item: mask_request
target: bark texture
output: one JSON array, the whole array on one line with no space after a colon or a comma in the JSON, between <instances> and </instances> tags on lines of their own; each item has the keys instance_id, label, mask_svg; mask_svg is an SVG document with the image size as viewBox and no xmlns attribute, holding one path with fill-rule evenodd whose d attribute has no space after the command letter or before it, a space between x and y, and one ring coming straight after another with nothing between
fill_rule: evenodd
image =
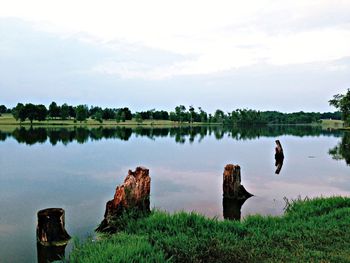
<instances>
[{"instance_id":1,"label":"bark texture","mask_svg":"<svg viewBox=\"0 0 350 263\"><path fill-rule=\"evenodd\" d=\"M240 167L239 165L227 164L224 169L223 178L223 195L225 198L246 199L252 196L253 195L248 192L247 192L243 185L241 185L241 176Z\"/></svg>"},{"instance_id":2,"label":"bark texture","mask_svg":"<svg viewBox=\"0 0 350 263\"><path fill-rule=\"evenodd\" d=\"M150 189L151 179L149 175L149 169L142 167L137 167L134 172L129 170L123 184L119 186L117 186L114 198L106 203L106 208L104 216L104 219L96 230L102 232L116 232L116 227L113 221L122 215L126 211L133 211L142 213L142 214L150 212Z\"/></svg>"},{"instance_id":3,"label":"bark texture","mask_svg":"<svg viewBox=\"0 0 350 263\"><path fill-rule=\"evenodd\" d=\"M61 208L47 208L49 209L40 210L37 214L38 219L37 230L37 240L41 245L46 246L62 246L66 245L71 237L69 235L65 229L65 211Z\"/></svg>"}]
</instances>

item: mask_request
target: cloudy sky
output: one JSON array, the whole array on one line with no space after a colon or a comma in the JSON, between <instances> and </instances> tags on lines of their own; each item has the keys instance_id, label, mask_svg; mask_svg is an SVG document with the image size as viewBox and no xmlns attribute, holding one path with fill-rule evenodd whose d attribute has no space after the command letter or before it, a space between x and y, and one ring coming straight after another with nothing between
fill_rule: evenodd
<instances>
[{"instance_id":1,"label":"cloudy sky","mask_svg":"<svg viewBox=\"0 0 350 263\"><path fill-rule=\"evenodd\" d=\"M113 107L129 106L134 111L154 108L172 110L177 104L200 106L209 112L218 108L228 111L238 108L250 108L262 110L297 111L331 111L327 101L335 94L345 92L350 85L350 1L324 0L311 1L305 0L206 1L180 0L175 1L159 0L138 1L94 0L30 0L0 0L0 104L14 106L18 101L49 104L53 100L59 103L99 105Z\"/></svg>"}]
</instances>

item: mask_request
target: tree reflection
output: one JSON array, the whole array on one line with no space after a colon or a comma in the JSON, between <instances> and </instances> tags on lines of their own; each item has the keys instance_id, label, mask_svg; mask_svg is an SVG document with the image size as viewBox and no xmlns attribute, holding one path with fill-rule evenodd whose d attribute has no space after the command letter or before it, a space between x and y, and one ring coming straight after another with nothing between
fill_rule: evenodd
<instances>
[{"instance_id":1,"label":"tree reflection","mask_svg":"<svg viewBox=\"0 0 350 263\"><path fill-rule=\"evenodd\" d=\"M329 150L329 154L331 155L333 159L338 160L345 160L346 164L349 165L350 165L350 132L345 132L342 137L341 141L338 145L333 148Z\"/></svg>"},{"instance_id":2,"label":"tree reflection","mask_svg":"<svg viewBox=\"0 0 350 263\"><path fill-rule=\"evenodd\" d=\"M174 138L175 142L182 144L187 142L192 143L196 141L201 142L207 136L214 136L218 141L226 137L230 137L235 140L250 140L262 137L277 137L281 135L308 136L318 136L322 135L329 136L341 136L341 132L324 130L320 127L316 126L233 126L212 125L214 126L188 126L161 128L149 127L99 127L95 128L77 127L49 127L45 128L41 127L19 127L10 132L0 130L0 141L4 141L10 137L14 138L17 142L31 145L37 143L44 143L48 140L53 145L60 143L66 145L74 141L81 144L91 141L95 141L103 139L117 139L127 141L132 135L149 138L153 140L160 137L169 137ZM344 145L341 151L345 154Z\"/></svg>"}]
</instances>

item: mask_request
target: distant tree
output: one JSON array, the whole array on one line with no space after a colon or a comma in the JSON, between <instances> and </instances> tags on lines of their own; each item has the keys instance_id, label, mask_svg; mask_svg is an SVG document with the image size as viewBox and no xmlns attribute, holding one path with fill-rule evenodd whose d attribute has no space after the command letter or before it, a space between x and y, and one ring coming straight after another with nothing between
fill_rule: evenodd
<instances>
[{"instance_id":1,"label":"distant tree","mask_svg":"<svg viewBox=\"0 0 350 263\"><path fill-rule=\"evenodd\" d=\"M135 119L138 124L141 124L143 120L142 121L142 117L140 113L138 111L135 115Z\"/></svg>"},{"instance_id":2,"label":"distant tree","mask_svg":"<svg viewBox=\"0 0 350 263\"><path fill-rule=\"evenodd\" d=\"M172 121L179 121L177 114L174 112L170 112L169 116L169 120Z\"/></svg>"},{"instance_id":3,"label":"distant tree","mask_svg":"<svg viewBox=\"0 0 350 263\"><path fill-rule=\"evenodd\" d=\"M46 118L48 114L48 110L46 109L45 105L39 104L40 105L36 105L36 112L35 119L39 121L44 121Z\"/></svg>"},{"instance_id":4,"label":"distant tree","mask_svg":"<svg viewBox=\"0 0 350 263\"><path fill-rule=\"evenodd\" d=\"M198 108L200 112L199 116L200 114L200 122L206 122L208 121L208 117L207 113L203 110L202 109L201 107Z\"/></svg>"},{"instance_id":5,"label":"distant tree","mask_svg":"<svg viewBox=\"0 0 350 263\"><path fill-rule=\"evenodd\" d=\"M93 118L100 123L103 123L103 114L102 110L98 110L100 111L96 111L92 117Z\"/></svg>"},{"instance_id":6,"label":"distant tree","mask_svg":"<svg viewBox=\"0 0 350 263\"><path fill-rule=\"evenodd\" d=\"M7 107L4 105L0 105L0 117L1 115L2 114L7 112Z\"/></svg>"},{"instance_id":7,"label":"distant tree","mask_svg":"<svg viewBox=\"0 0 350 263\"><path fill-rule=\"evenodd\" d=\"M122 110L122 112L123 112L125 116L125 120L131 120L132 118L132 114L129 108L128 107L124 107Z\"/></svg>"},{"instance_id":8,"label":"distant tree","mask_svg":"<svg viewBox=\"0 0 350 263\"><path fill-rule=\"evenodd\" d=\"M342 114L342 118L346 126L350 126L350 89L348 89L346 93L347 94L337 94L333 96L333 99L329 100L329 104L340 110Z\"/></svg>"},{"instance_id":9,"label":"distant tree","mask_svg":"<svg viewBox=\"0 0 350 263\"><path fill-rule=\"evenodd\" d=\"M64 103L60 108L60 116L62 120L65 120L69 118L69 108L68 104Z\"/></svg>"},{"instance_id":10,"label":"distant tree","mask_svg":"<svg viewBox=\"0 0 350 263\"><path fill-rule=\"evenodd\" d=\"M21 103L17 103L16 108L15 106L12 110L12 113L14 117L18 122L19 119L22 123L22 120L20 118L21 109L25 106ZM25 116L24 120L26 118Z\"/></svg>"},{"instance_id":11,"label":"distant tree","mask_svg":"<svg viewBox=\"0 0 350 263\"><path fill-rule=\"evenodd\" d=\"M88 107L85 105L78 105L76 108L76 120L81 122L86 120L88 115Z\"/></svg>"},{"instance_id":12,"label":"distant tree","mask_svg":"<svg viewBox=\"0 0 350 263\"><path fill-rule=\"evenodd\" d=\"M30 121L32 125L33 120L36 119L37 113L37 106L31 103L29 103L25 105L24 108L26 119L27 117Z\"/></svg>"},{"instance_id":13,"label":"distant tree","mask_svg":"<svg viewBox=\"0 0 350 263\"><path fill-rule=\"evenodd\" d=\"M191 106L193 105L189 106L189 112L190 118L189 122L192 123L193 123L195 115L195 110L193 106Z\"/></svg>"},{"instance_id":14,"label":"distant tree","mask_svg":"<svg viewBox=\"0 0 350 263\"><path fill-rule=\"evenodd\" d=\"M56 118L60 117L60 108L57 104L57 103L53 101L49 106L49 116L52 118Z\"/></svg>"},{"instance_id":15,"label":"distant tree","mask_svg":"<svg viewBox=\"0 0 350 263\"><path fill-rule=\"evenodd\" d=\"M187 108L183 105L178 105L180 106L175 107L175 112L177 116L178 121L181 122L185 121L186 109Z\"/></svg>"},{"instance_id":16,"label":"distant tree","mask_svg":"<svg viewBox=\"0 0 350 263\"><path fill-rule=\"evenodd\" d=\"M102 112L102 119L107 120L111 119L115 119L116 115L114 110L109 108L105 108Z\"/></svg>"},{"instance_id":17,"label":"distant tree","mask_svg":"<svg viewBox=\"0 0 350 263\"><path fill-rule=\"evenodd\" d=\"M214 118L214 122L221 123L223 123L225 116L224 112L222 110L218 109L215 111Z\"/></svg>"},{"instance_id":18,"label":"distant tree","mask_svg":"<svg viewBox=\"0 0 350 263\"><path fill-rule=\"evenodd\" d=\"M126 115L125 111L122 111L120 115L120 120L123 122L127 121L126 120Z\"/></svg>"},{"instance_id":19,"label":"distant tree","mask_svg":"<svg viewBox=\"0 0 350 263\"><path fill-rule=\"evenodd\" d=\"M74 107L70 105L69 108L69 117L71 118L75 118L76 116L75 107Z\"/></svg>"}]
</instances>

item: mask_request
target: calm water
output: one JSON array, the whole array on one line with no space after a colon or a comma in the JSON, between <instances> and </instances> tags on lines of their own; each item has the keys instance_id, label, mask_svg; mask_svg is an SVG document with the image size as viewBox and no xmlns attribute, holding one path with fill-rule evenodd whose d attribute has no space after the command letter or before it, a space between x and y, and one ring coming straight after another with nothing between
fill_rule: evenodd
<instances>
[{"instance_id":1,"label":"calm water","mask_svg":"<svg viewBox=\"0 0 350 263\"><path fill-rule=\"evenodd\" d=\"M222 129L224 128L149 129L129 129L125 128L105 129L43 129L39 128L11 130L5 127L0 129L0 262L37 262L37 254L35 230L36 226L36 211L49 207L63 207L66 212L66 229L71 236L84 237L90 234L103 218L105 203L113 197L116 185L122 182L128 170L140 165L149 168L152 180L151 191L151 206L172 212L177 210L196 211L211 217L223 218L222 175L225 164L231 163L241 165L242 183L248 191L255 195L244 203L241 210L242 217L256 213L274 215L281 215L285 204L283 197L289 198L340 195L350 195L350 150L350 133L325 131L316 127L285 127ZM284 164L279 175L275 175L274 151L275 139L279 139L284 147L285 157Z\"/></svg>"}]
</instances>

